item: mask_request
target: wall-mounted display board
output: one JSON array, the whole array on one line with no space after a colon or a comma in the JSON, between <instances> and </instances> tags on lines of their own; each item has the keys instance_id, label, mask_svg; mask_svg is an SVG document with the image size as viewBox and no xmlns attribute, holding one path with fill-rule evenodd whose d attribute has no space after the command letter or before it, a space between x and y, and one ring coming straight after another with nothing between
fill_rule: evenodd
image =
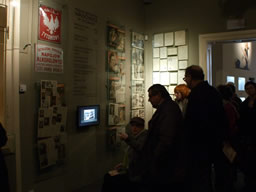
<instances>
[{"instance_id":1,"label":"wall-mounted display board","mask_svg":"<svg viewBox=\"0 0 256 192\"><path fill-rule=\"evenodd\" d=\"M107 121L108 127L108 142L110 146L114 146L119 143L118 138L118 132L119 132L125 129L126 118L125 111L126 111L125 100L126 91L125 90L125 59L126 61L125 52L125 29L115 25L108 23L107 26L107 45L106 58L107 80L107 86L108 104L107 108L108 122Z\"/></svg>"},{"instance_id":2,"label":"wall-mounted display board","mask_svg":"<svg viewBox=\"0 0 256 192\"><path fill-rule=\"evenodd\" d=\"M131 56L131 118L136 116L139 117L144 118L145 114L144 102L145 94L145 90L144 69L144 35L139 33L133 32L132 31L131 51L132 49Z\"/></svg>"},{"instance_id":3,"label":"wall-mounted display board","mask_svg":"<svg viewBox=\"0 0 256 192\"><path fill-rule=\"evenodd\" d=\"M40 107L38 110L38 116L37 139L38 154L39 166L40 170L44 169L53 165L56 165L60 163L65 159L66 155L66 129L65 131L66 126L67 108L64 103L64 84L58 84L57 81L47 80L42 80L40 84Z\"/></svg>"},{"instance_id":4,"label":"wall-mounted display board","mask_svg":"<svg viewBox=\"0 0 256 192\"><path fill-rule=\"evenodd\" d=\"M178 31L170 32L154 34L153 41L153 75L152 84L161 84L165 86L173 98L174 90L175 86L179 84L185 83L183 79L185 72L185 70L188 65L188 51L187 30L182 30Z\"/></svg>"}]
</instances>

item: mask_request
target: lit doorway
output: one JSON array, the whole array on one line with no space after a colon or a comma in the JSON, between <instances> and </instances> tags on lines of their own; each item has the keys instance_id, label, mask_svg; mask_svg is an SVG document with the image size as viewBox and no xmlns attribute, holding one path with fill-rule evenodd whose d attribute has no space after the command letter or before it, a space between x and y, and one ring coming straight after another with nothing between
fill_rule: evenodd
<instances>
[{"instance_id":1,"label":"lit doorway","mask_svg":"<svg viewBox=\"0 0 256 192\"><path fill-rule=\"evenodd\" d=\"M234 31L230 32L216 33L199 35L199 64L203 69L206 73L206 77L210 84L216 86L216 82L221 83L219 82L225 83L222 76L220 75L216 77L216 67L212 61L213 56L213 47L217 44L221 45L221 43L234 42L249 41L256 38L256 30L246 30L244 31ZM222 79L220 81L216 81L216 78Z\"/></svg>"}]
</instances>

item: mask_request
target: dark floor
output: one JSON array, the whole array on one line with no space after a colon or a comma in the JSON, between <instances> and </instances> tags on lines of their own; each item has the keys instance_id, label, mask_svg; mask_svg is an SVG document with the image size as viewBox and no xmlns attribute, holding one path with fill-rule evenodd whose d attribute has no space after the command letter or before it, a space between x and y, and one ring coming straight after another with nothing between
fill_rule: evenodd
<instances>
[{"instance_id":1,"label":"dark floor","mask_svg":"<svg viewBox=\"0 0 256 192\"><path fill-rule=\"evenodd\" d=\"M101 187L103 182L103 180L100 180L96 181L96 182L82 188L78 190L74 191L75 192L99 192L101 191ZM238 170L237 176L237 180L234 187L235 189L235 191L233 192L245 192L243 191L244 185L244 175L239 171Z\"/></svg>"}]
</instances>

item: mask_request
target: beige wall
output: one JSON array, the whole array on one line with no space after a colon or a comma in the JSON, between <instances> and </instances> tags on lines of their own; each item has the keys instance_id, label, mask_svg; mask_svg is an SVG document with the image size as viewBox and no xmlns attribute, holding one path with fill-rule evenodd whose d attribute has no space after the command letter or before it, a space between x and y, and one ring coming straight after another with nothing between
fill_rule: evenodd
<instances>
[{"instance_id":1,"label":"beige wall","mask_svg":"<svg viewBox=\"0 0 256 192\"><path fill-rule=\"evenodd\" d=\"M124 26L126 31L126 71L128 75L130 71L129 63L131 30L142 32L144 31L144 22L143 3L136 0L127 1L125 0L115 0L105 1L97 0L91 1L87 0L57 1L39 1L45 4L62 10L63 23L62 28L62 43L57 45L37 40L38 16L38 1L34 0L21 0L21 10L27 10L21 12L21 22L22 22L20 34L21 38L19 43L21 48L28 43L32 45L27 47L20 55L20 83L27 85L27 92L19 96L20 102L20 137L22 177L22 191L27 191L33 189L36 191L72 191L95 182L102 179L106 172L122 159L122 148L115 151L109 150L106 145L106 109L107 95L106 86L107 76L105 68L106 36L106 26L107 20L115 24ZM46 80L55 80L65 84L65 91L66 103L68 107L67 130L68 135L67 142L67 158L63 165L57 166L44 171L39 171L37 162L36 149L37 112L39 105L39 81ZM97 66L97 83L95 81L96 97L76 97L72 95L72 60L71 56L72 48L71 44L72 36L70 26L70 22L71 7L77 7L98 16L98 41L96 53L97 57L94 64ZM64 54L64 74L34 73L34 43L42 43L63 48ZM99 127L91 127L83 131L76 130L76 106L84 104L100 104L101 108L101 122ZM127 123L129 119L129 77L127 74L127 99Z\"/></svg>"},{"instance_id":2,"label":"beige wall","mask_svg":"<svg viewBox=\"0 0 256 192\"><path fill-rule=\"evenodd\" d=\"M63 8L63 29L62 44L58 45L64 49L64 73L60 75L34 72L34 44L41 42L37 40L38 16L38 1L34 0L21 0L20 8L21 10L20 20L22 24L20 28L19 55L19 66L14 69L18 70L19 83L27 84L27 93L17 96L20 115L19 131L17 133L19 137L18 144L20 147L21 157L20 162L22 191L27 191L33 189L38 192L42 191L72 191L95 182L103 177L105 172L121 159L121 151L107 151L106 142L106 83L107 75L105 69L106 35L106 22L110 21L124 26L126 31L126 53L127 57L126 64L126 71L128 75L130 71L129 62L130 64L130 31L143 32L148 35L149 39L146 43L145 52L146 84L146 91L152 82L152 36L154 33L174 31L186 29L188 33L189 57L189 64L198 64L199 60L199 51L198 38L199 34L219 32L226 31L225 26L225 18L222 17L216 0L205 1L201 0L196 2L188 0L180 1L158 0L149 5L144 6L142 1L134 0L110 0L106 1L100 0L73 0L67 1L55 0L41 1L50 6ZM36 142L37 110L39 106L39 90L38 83L43 79L56 80L65 84L66 96L66 101L68 108L67 130L68 134L67 153L67 158L65 164L43 172L39 172L36 157ZM70 6L76 6L98 16L99 20L98 33L97 58L96 62L97 70L96 97L87 97L78 99L71 94L72 87L70 70L72 69L72 63L69 56L70 46L69 22ZM76 128L75 110L76 106L79 102L87 104L93 103L97 103L101 105L101 123L99 127L92 127L82 132L78 132ZM254 16L251 12L246 15L249 29L256 28L256 24L252 18ZM146 121L149 120L152 114L151 106L146 101ZM127 99L127 111L129 108L129 78L127 74ZM32 45L25 50L21 49L28 43ZM14 90L17 91L17 86L15 83Z\"/></svg>"}]
</instances>

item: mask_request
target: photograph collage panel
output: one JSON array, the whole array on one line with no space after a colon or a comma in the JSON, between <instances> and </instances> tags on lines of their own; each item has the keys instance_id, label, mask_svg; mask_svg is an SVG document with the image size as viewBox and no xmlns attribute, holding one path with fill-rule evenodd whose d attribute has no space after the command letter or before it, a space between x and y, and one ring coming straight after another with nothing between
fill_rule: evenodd
<instances>
[{"instance_id":1,"label":"photograph collage panel","mask_svg":"<svg viewBox=\"0 0 256 192\"><path fill-rule=\"evenodd\" d=\"M107 63L108 81L107 79L108 87L108 122L109 130L112 130L111 132L114 132L111 128L121 126L125 124L125 83L125 64L126 60L125 53L125 29L120 27L113 24L108 23L107 28ZM116 139L114 136L110 136L114 142L111 143L116 143Z\"/></svg>"},{"instance_id":2,"label":"photograph collage panel","mask_svg":"<svg viewBox=\"0 0 256 192\"><path fill-rule=\"evenodd\" d=\"M144 69L144 35L139 33L133 32L132 33L132 42L131 46L132 50L131 55L131 103L131 118L134 117L140 117L144 118L144 105L145 99L144 101L145 93L145 83L144 78L145 80Z\"/></svg>"}]
</instances>

